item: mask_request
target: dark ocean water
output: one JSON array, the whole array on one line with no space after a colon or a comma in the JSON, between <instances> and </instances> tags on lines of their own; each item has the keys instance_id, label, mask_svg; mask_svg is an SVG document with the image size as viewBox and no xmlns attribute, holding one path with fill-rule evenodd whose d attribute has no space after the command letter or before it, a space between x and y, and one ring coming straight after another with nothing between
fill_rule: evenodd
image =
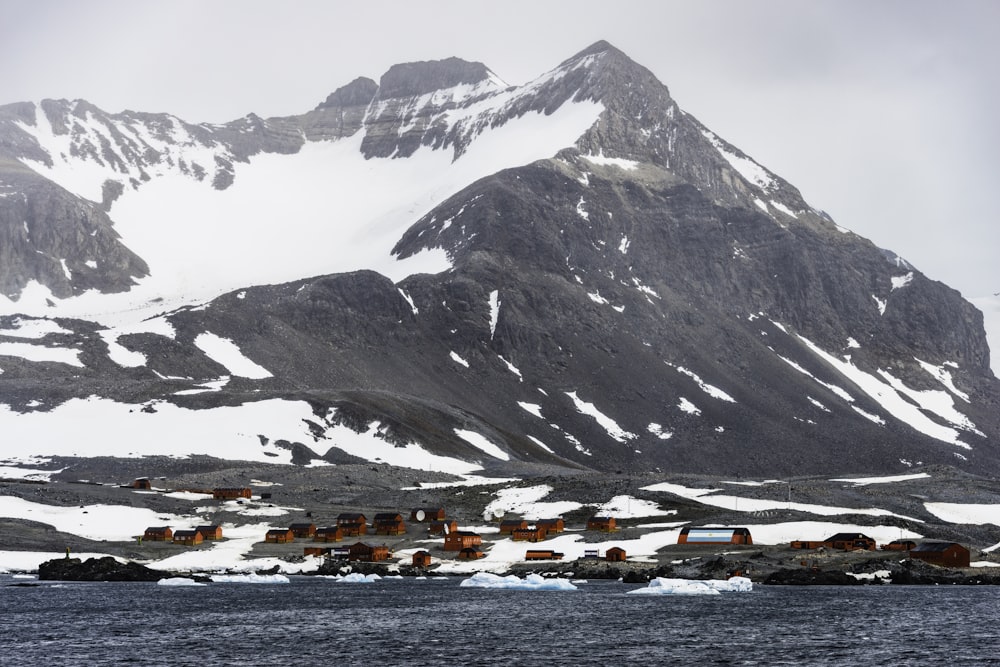
<instances>
[{"instance_id":1,"label":"dark ocean water","mask_svg":"<svg viewBox=\"0 0 1000 667\"><path fill-rule=\"evenodd\" d=\"M492 590L459 588L460 576L444 580L383 580L362 585L305 577L294 578L290 584L218 583L203 587L170 587L153 584L41 582L34 587L10 586L24 581L0 576L0 665L415 665L834 665L993 665L1000 664L1000 587L756 587L752 592L705 596L626 596L636 586L595 580L569 592Z\"/></svg>"}]
</instances>

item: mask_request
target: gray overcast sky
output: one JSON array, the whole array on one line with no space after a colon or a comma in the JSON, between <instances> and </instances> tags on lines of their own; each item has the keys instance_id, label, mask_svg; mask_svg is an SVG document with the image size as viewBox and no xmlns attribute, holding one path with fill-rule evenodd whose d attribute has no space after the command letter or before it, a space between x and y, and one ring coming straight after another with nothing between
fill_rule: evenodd
<instances>
[{"instance_id":1,"label":"gray overcast sky","mask_svg":"<svg viewBox=\"0 0 1000 667\"><path fill-rule=\"evenodd\" d=\"M252 112L265 116L298 114L314 107L332 90L362 74L377 80L392 63L454 57L483 62L510 84L525 83L599 39L607 39L657 75L683 109L801 190L809 203L830 213L839 224L899 253L931 278L944 281L970 298L1000 292L1000 273L993 259L1000 246L1000 227L995 223L1000 106L1000 2L993 0L631 0L549 0L378 2L219 0L136 1L132 0L0 0L0 104L46 98L83 98L108 111L166 111L192 122L225 122Z\"/></svg>"}]
</instances>

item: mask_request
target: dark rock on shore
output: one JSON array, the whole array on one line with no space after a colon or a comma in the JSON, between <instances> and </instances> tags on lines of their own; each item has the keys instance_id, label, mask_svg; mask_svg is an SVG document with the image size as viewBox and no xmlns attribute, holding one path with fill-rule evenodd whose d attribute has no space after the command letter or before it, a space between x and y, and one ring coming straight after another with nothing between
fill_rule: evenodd
<instances>
[{"instance_id":1,"label":"dark rock on shore","mask_svg":"<svg viewBox=\"0 0 1000 667\"><path fill-rule=\"evenodd\" d=\"M155 570L133 562L122 563L110 556L91 558L81 562L80 558L63 558L50 560L38 565L38 580L79 581L151 582L172 576L168 573Z\"/></svg>"},{"instance_id":2,"label":"dark rock on shore","mask_svg":"<svg viewBox=\"0 0 1000 667\"><path fill-rule=\"evenodd\" d=\"M800 569L781 569L770 574L763 583L767 585L860 585L861 583L858 579L840 571L816 570L804 568Z\"/></svg>"}]
</instances>

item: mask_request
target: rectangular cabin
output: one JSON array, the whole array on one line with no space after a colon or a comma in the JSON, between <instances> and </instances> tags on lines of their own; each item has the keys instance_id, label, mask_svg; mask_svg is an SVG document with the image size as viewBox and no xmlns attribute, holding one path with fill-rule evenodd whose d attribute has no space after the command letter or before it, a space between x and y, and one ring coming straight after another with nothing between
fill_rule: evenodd
<instances>
[{"instance_id":1,"label":"rectangular cabin","mask_svg":"<svg viewBox=\"0 0 1000 667\"><path fill-rule=\"evenodd\" d=\"M861 533L838 533L824 540L824 546L829 549L850 551L853 550L876 550L876 544L875 540Z\"/></svg>"},{"instance_id":2,"label":"rectangular cabin","mask_svg":"<svg viewBox=\"0 0 1000 667\"><path fill-rule=\"evenodd\" d=\"M313 541L318 542L338 542L342 540L344 535L344 532L341 526L330 526L318 528L313 535Z\"/></svg>"},{"instance_id":3,"label":"rectangular cabin","mask_svg":"<svg viewBox=\"0 0 1000 667\"><path fill-rule=\"evenodd\" d=\"M413 554L412 561L412 567L425 568L431 565L431 554L425 550L420 550Z\"/></svg>"},{"instance_id":4,"label":"rectangular cabin","mask_svg":"<svg viewBox=\"0 0 1000 667\"><path fill-rule=\"evenodd\" d=\"M456 531L445 535L443 550L450 551L460 551L465 548L478 546L482 544L482 536L476 533L467 531Z\"/></svg>"},{"instance_id":5,"label":"rectangular cabin","mask_svg":"<svg viewBox=\"0 0 1000 667\"><path fill-rule=\"evenodd\" d=\"M544 519L536 521L536 526L542 529L547 533L562 533L565 529L565 521L560 517L550 519Z\"/></svg>"},{"instance_id":6,"label":"rectangular cabin","mask_svg":"<svg viewBox=\"0 0 1000 667\"><path fill-rule=\"evenodd\" d=\"M265 535L265 543L289 543L294 541L295 537L293 532L289 529L269 529Z\"/></svg>"},{"instance_id":7,"label":"rectangular cabin","mask_svg":"<svg viewBox=\"0 0 1000 667\"><path fill-rule=\"evenodd\" d=\"M246 499L250 499L252 495L251 489L247 487L219 487L212 490L213 499L219 500Z\"/></svg>"},{"instance_id":8,"label":"rectangular cabin","mask_svg":"<svg viewBox=\"0 0 1000 667\"><path fill-rule=\"evenodd\" d=\"M545 530L535 526L530 526L530 527L515 529L510 536L513 541L521 541L536 542L545 539L546 535Z\"/></svg>"},{"instance_id":9,"label":"rectangular cabin","mask_svg":"<svg viewBox=\"0 0 1000 667\"><path fill-rule=\"evenodd\" d=\"M681 530L677 544L734 544L749 545L753 544L751 534L747 528L708 528L686 527Z\"/></svg>"},{"instance_id":10,"label":"rectangular cabin","mask_svg":"<svg viewBox=\"0 0 1000 667\"><path fill-rule=\"evenodd\" d=\"M185 546L194 546L202 543L204 539L201 533L197 530L179 530L174 532L172 540L174 544L179 544Z\"/></svg>"},{"instance_id":11,"label":"rectangular cabin","mask_svg":"<svg viewBox=\"0 0 1000 667\"><path fill-rule=\"evenodd\" d=\"M401 515L397 513L380 513L375 515L373 522L374 532L378 535L400 535L406 533L406 527Z\"/></svg>"},{"instance_id":12,"label":"rectangular cabin","mask_svg":"<svg viewBox=\"0 0 1000 667\"><path fill-rule=\"evenodd\" d=\"M510 520L505 520L501 521L499 529L500 534L512 534L515 530L527 528L528 524L526 520L520 519L512 519Z\"/></svg>"},{"instance_id":13,"label":"rectangular cabin","mask_svg":"<svg viewBox=\"0 0 1000 667\"><path fill-rule=\"evenodd\" d=\"M614 532L618 529L616 525L616 521L614 517L599 516L595 516L588 519L586 529L589 530L604 532Z\"/></svg>"},{"instance_id":14,"label":"rectangular cabin","mask_svg":"<svg viewBox=\"0 0 1000 667\"><path fill-rule=\"evenodd\" d=\"M918 559L931 564L943 567L970 568L970 551L962 545L955 542L933 541L919 543L909 551L909 558Z\"/></svg>"},{"instance_id":15,"label":"rectangular cabin","mask_svg":"<svg viewBox=\"0 0 1000 667\"><path fill-rule=\"evenodd\" d=\"M348 560L352 561L367 562L380 562L388 559L389 555L387 546L372 546L359 542L348 547Z\"/></svg>"},{"instance_id":16,"label":"rectangular cabin","mask_svg":"<svg viewBox=\"0 0 1000 667\"><path fill-rule=\"evenodd\" d=\"M296 538L306 538L306 539L315 537L317 528L315 524L308 522L298 522L290 525L289 528Z\"/></svg>"},{"instance_id":17,"label":"rectangular cabin","mask_svg":"<svg viewBox=\"0 0 1000 667\"><path fill-rule=\"evenodd\" d=\"M336 520L336 525L341 527L344 536L350 536L354 537L367 534L367 520L364 514L353 512L339 514Z\"/></svg>"},{"instance_id":18,"label":"rectangular cabin","mask_svg":"<svg viewBox=\"0 0 1000 667\"><path fill-rule=\"evenodd\" d=\"M626 554L625 550L619 547L611 547L606 551L605 560L609 562L626 562Z\"/></svg>"},{"instance_id":19,"label":"rectangular cabin","mask_svg":"<svg viewBox=\"0 0 1000 667\"><path fill-rule=\"evenodd\" d=\"M149 541L171 541L173 537L173 532L171 528L166 526L162 527L150 527L146 528L143 535L143 539Z\"/></svg>"},{"instance_id":20,"label":"rectangular cabin","mask_svg":"<svg viewBox=\"0 0 1000 667\"><path fill-rule=\"evenodd\" d=\"M563 558L564 554L550 550L526 550L525 561L538 560L560 560Z\"/></svg>"},{"instance_id":21,"label":"rectangular cabin","mask_svg":"<svg viewBox=\"0 0 1000 667\"><path fill-rule=\"evenodd\" d=\"M472 546L461 549L456 557L461 560L476 560L484 557L485 554L479 546Z\"/></svg>"},{"instance_id":22,"label":"rectangular cabin","mask_svg":"<svg viewBox=\"0 0 1000 667\"><path fill-rule=\"evenodd\" d=\"M221 525L201 525L195 529L200 532L205 540L220 540L223 536L223 531Z\"/></svg>"},{"instance_id":23,"label":"rectangular cabin","mask_svg":"<svg viewBox=\"0 0 1000 667\"><path fill-rule=\"evenodd\" d=\"M824 542L820 541L812 541L796 540L791 542L790 543L790 548L804 550L814 550L825 547Z\"/></svg>"},{"instance_id":24,"label":"rectangular cabin","mask_svg":"<svg viewBox=\"0 0 1000 667\"><path fill-rule=\"evenodd\" d=\"M447 515L443 508L416 508L411 511L410 521L413 522L420 523L438 521L443 521Z\"/></svg>"}]
</instances>

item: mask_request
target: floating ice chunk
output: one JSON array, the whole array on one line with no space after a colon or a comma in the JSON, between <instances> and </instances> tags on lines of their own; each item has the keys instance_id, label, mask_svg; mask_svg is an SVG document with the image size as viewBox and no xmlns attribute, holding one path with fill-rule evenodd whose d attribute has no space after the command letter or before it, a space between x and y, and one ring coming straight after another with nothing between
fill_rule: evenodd
<instances>
[{"instance_id":1,"label":"floating ice chunk","mask_svg":"<svg viewBox=\"0 0 1000 667\"><path fill-rule=\"evenodd\" d=\"M752 590L752 582L746 577L733 577L728 580L692 580L668 578L655 578L648 583L647 587L629 591L629 594L660 595L719 595L723 592L744 592Z\"/></svg>"},{"instance_id":2,"label":"floating ice chunk","mask_svg":"<svg viewBox=\"0 0 1000 667\"><path fill-rule=\"evenodd\" d=\"M157 584L163 586L206 586L207 584L185 577L172 577L168 578L157 580Z\"/></svg>"},{"instance_id":3,"label":"floating ice chunk","mask_svg":"<svg viewBox=\"0 0 1000 667\"><path fill-rule=\"evenodd\" d=\"M290 581L287 576L279 574L265 575L261 575L254 573L249 574L231 575L211 575L212 581L218 583L238 583L261 584L288 584Z\"/></svg>"},{"instance_id":4,"label":"floating ice chunk","mask_svg":"<svg viewBox=\"0 0 1000 667\"><path fill-rule=\"evenodd\" d=\"M515 575L502 576L484 572L479 572L461 582L460 587L518 590L541 590L564 591L578 590L577 586L565 579L547 579L535 574L528 574L523 580Z\"/></svg>"},{"instance_id":5,"label":"floating ice chunk","mask_svg":"<svg viewBox=\"0 0 1000 667\"><path fill-rule=\"evenodd\" d=\"M372 583L381 579L380 575L374 574L351 573L336 579L337 583Z\"/></svg>"}]
</instances>

